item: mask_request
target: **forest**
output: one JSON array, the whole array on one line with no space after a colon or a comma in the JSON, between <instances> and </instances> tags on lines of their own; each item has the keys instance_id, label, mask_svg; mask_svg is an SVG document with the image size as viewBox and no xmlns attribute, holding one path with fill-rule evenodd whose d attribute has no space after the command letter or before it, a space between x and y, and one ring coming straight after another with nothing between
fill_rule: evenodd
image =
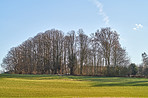
<instances>
[{"instance_id":1,"label":"forest","mask_svg":"<svg viewBox=\"0 0 148 98\"><path fill-rule=\"evenodd\" d=\"M9 73L20 74L47 74L76 75L80 75L103 76L121 76L138 75L142 76L144 75L148 75L148 68L146 67L148 59L146 52L142 54L143 61L144 63L140 66L135 65L134 63L130 63L130 58L129 58L125 48L122 47L119 41L120 41L119 34L115 31L111 30L110 26L105 28L102 28L94 33L89 34L91 35L86 35L82 29L80 29L76 32L72 30L66 34L62 31L53 29L49 30L46 31L42 33L38 33L37 35L32 38L30 38L18 46L16 47L11 48L7 55L6 56L3 60L3 62L1 65L5 70L5 71Z\"/></svg>"}]
</instances>

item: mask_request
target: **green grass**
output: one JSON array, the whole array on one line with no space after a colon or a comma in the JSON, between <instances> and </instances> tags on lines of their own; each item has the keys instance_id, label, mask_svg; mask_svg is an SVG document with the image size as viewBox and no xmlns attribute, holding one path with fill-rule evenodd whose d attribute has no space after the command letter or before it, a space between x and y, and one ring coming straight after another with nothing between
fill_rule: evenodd
<instances>
[{"instance_id":1,"label":"green grass","mask_svg":"<svg viewBox=\"0 0 148 98\"><path fill-rule=\"evenodd\" d=\"M148 98L148 79L142 78L133 78L113 77L101 77L81 76L67 76L47 75L27 75L9 74L1 74L0 77L0 97L45 97L55 97L72 98L89 97L144 97Z\"/></svg>"}]
</instances>

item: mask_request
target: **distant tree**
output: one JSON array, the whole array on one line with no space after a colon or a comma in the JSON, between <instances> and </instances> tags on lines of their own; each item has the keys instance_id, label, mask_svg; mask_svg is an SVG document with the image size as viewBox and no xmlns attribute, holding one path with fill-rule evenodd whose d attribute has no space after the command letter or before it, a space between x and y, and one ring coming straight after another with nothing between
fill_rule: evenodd
<instances>
[{"instance_id":1,"label":"distant tree","mask_svg":"<svg viewBox=\"0 0 148 98\"><path fill-rule=\"evenodd\" d=\"M143 73L145 76L148 76L148 68L144 68Z\"/></svg>"},{"instance_id":2,"label":"distant tree","mask_svg":"<svg viewBox=\"0 0 148 98\"><path fill-rule=\"evenodd\" d=\"M113 76L126 75L127 71L127 65L129 65L129 60L127 56L126 50L122 48L119 42L119 36L116 31L113 31L109 28L102 28L101 30L91 34L90 36L87 36L82 29L78 29L78 34L75 34L75 31L72 31L68 32L65 36L62 31L53 29L51 30L46 31L43 33L38 33L35 37L31 38L28 39L18 46L10 49L10 50L6 56L3 60L3 62L1 65L5 70L11 72L19 74L68 74L75 75L73 74L86 75L104 75ZM146 62L147 54L143 54L143 61ZM147 65L146 63L144 64Z\"/></svg>"},{"instance_id":3,"label":"distant tree","mask_svg":"<svg viewBox=\"0 0 148 98\"><path fill-rule=\"evenodd\" d=\"M141 54L143 55L142 56L143 66L146 67L148 66L148 56L145 52Z\"/></svg>"},{"instance_id":4,"label":"distant tree","mask_svg":"<svg viewBox=\"0 0 148 98\"><path fill-rule=\"evenodd\" d=\"M129 75L136 75L138 71L137 66L133 63L131 63L128 68L129 70Z\"/></svg>"},{"instance_id":5,"label":"distant tree","mask_svg":"<svg viewBox=\"0 0 148 98\"><path fill-rule=\"evenodd\" d=\"M148 76L148 56L145 52L143 53L142 54L142 59L141 70L139 70L139 73L144 74L142 75Z\"/></svg>"},{"instance_id":6,"label":"distant tree","mask_svg":"<svg viewBox=\"0 0 148 98\"><path fill-rule=\"evenodd\" d=\"M105 61L104 60L106 67L107 65L107 73L108 77L110 74L111 76L110 71L112 63L114 63L115 67L117 64L117 57L118 59L117 55L118 57L117 51L118 53L119 40L119 36L116 31L113 31L109 28L102 28L100 32L98 29L95 35L96 35L96 38L98 42L100 49L103 55L103 57ZM114 56L114 58L113 62L111 60L112 56Z\"/></svg>"},{"instance_id":7,"label":"distant tree","mask_svg":"<svg viewBox=\"0 0 148 98\"><path fill-rule=\"evenodd\" d=\"M85 60L87 57L88 50L87 52L89 44L89 39L87 35L85 35L82 29L79 29L77 39L78 49L79 53L80 65L80 75L82 75L83 67L85 64Z\"/></svg>"},{"instance_id":8,"label":"distant tree","mask_svg":"<svg viewBox=\"0 0 148 98\"><path fill-rule=\"evenodd\" d=\"M124 49L119 45L120 46L116 46L113 48L112 59L113 67L114 67L113 71L117 73L114 74L118 76L123 75L121 76L126 75L127 71L127 69L126 71L128 64L129 66L130 61L128 57L127 56L126 50ZM123 71L125 71L125 74L123 74Z\"/></svg>"},{"instance_id":9,"label":"distant tree","mask_svg":"<svg viewBox=\"0 0 148 98\"><path fill-rule=\"evenodd\" d=\"M141 63L138 67L138 71L137 74L142 76L143 74L144 76L144 69L142 64Z\"/></svg>"},{"instance_id":10,"label":"distant tree","mask_svg":"<svg viewBox=\"0 0 148 98\"><path fill-rule=\"evenodd\" d=\"M74 75L75 66L77 65L77 61L76 50L76 40L75 31L70 31L72 32L69 32L66 40L67 42L68 58L68 66L70 69L70 74L73 75Z\"/></svg>"}]
</instances>

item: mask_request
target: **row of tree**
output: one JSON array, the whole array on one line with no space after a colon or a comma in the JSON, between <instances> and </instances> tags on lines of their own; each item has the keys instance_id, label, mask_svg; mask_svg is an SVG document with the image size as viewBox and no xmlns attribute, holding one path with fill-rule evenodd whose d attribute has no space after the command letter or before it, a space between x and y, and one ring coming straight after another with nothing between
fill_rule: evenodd
<instances>
[{"instance_id":1,"label":"row of tree","mask_svg":"<svg viewBox=\"0 0 148 98\"><path fill-rule=\"evenodd\" d=\"M138 77L148 77L148 56L145 52L143 53L142 54L142 63L139 65L135 65L137 64L131 63L128 67L128 72L129 70L128 75L134 76L135 78L135 76Z\"/></svg>"},{"instance_id":2,"label":"row of tree","mask_svg":"<svg viewBox=\"0 0 148 98\"><path fill-rule=\"evenodd\" d=\"M117 32L113 31L109 28L102 28L101 30L97 30L96 32L91 34L90 36L86 35L82 29L79 29L77 33L75 31L71 31L66 34L66 35L61 31L53 29L38 34L34 37L27 40L20 45L16 47L11 48L7 55L3 60L3 62L1 66L7 71L12 73L27 74L61 74L82 75L97 75L118 76L124 76L128 74L129 74L128 66L129 64L129 59L127 56L126 49L122 48L119 42L119 36Z\"/></svg>"},{"instance_id":3,"label":"row of tree","mask_svg":"<svg viewBox=\"0 0 148 98\"><path fill-rule=\"evenodd\" d=\"M141 63L138 67L138 74L141 75L148 76L148 56L145 52L143 53L142 54L142 65Z\"/></svg>"}]
</instances>

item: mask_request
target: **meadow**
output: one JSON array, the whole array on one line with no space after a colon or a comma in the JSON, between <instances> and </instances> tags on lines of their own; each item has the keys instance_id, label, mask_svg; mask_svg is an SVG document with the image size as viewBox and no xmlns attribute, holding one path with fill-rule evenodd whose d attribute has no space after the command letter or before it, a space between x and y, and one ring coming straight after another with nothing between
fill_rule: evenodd
<instances>
[{"instance_id":1,"label":"meadow","mask_svg":"<svg viewBox=\"0 0 148 98\"><path fill-rule=\"evenodd\" d=\"M9 74L0 74L0 97L40 97L65 98L72 98L91 97L136 97L140 98L143 97L148 98L148 79L142 78L137 78L117 77L102 77L82 76L68 76L48 75L37 75Z\"/></svg>"}]
</instances>

